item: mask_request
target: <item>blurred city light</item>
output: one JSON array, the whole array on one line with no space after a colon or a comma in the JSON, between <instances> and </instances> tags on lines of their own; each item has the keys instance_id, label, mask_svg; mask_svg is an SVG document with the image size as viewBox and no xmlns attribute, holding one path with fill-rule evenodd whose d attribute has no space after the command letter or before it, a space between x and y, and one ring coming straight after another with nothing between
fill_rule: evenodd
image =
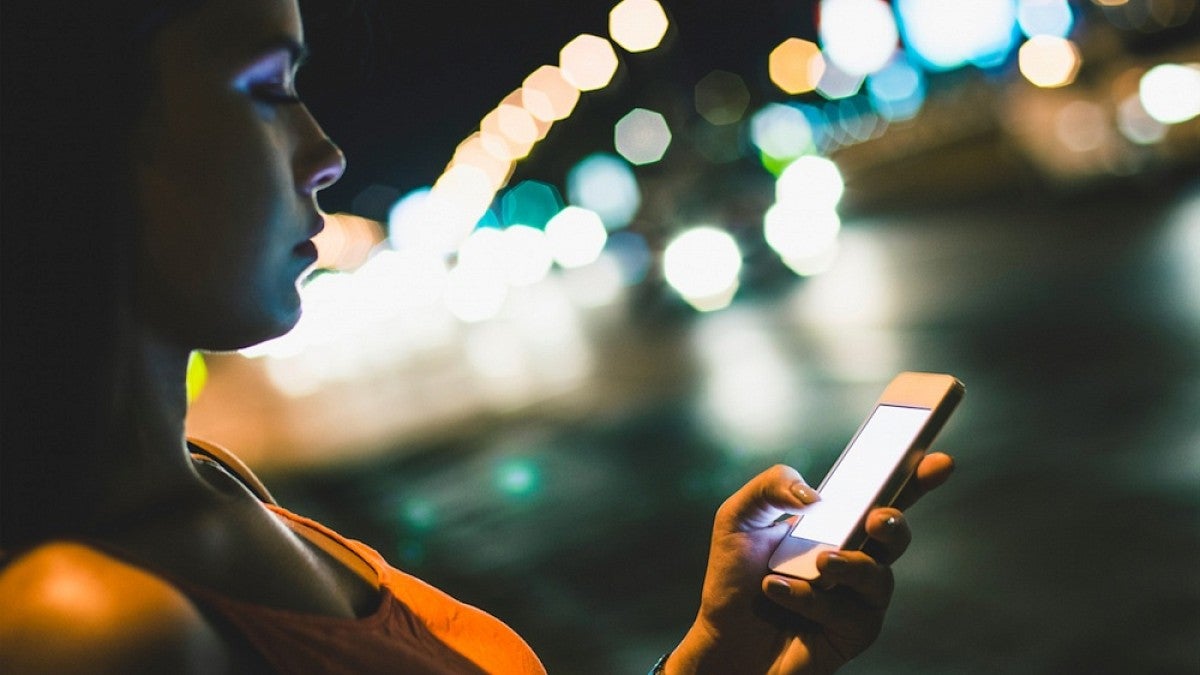
<instances>
[{"instance_id":1,"label":"blurred city light","mask_svg":"<svg viewBox=\"0 0 1200 675\"><path fill-rule=\"evenodd\" d=\"M841 221L836 211L830 208L814 208L792 203L776 203L766 210L763 220L764 237L768 244L794 272L803 276L810 276L824 271L836 253L838 235L841 229Z\"/></svg>"},{"instance_id":2,"label":"blurred city light","mask_svg":"<svg viewBox=\"0 0 1200 675\"><path fill-rule=\"evenodd\" d=\"M786 93L795 95L814 90L826 69L826 62L818 46L813 42L793 37L786 40L772 50L768 58L769 77L774 84Z\"/></svg>"},{"instance_id":3,"label":"blurred city light","mask_svg":"<svg viewBox=\"0 0 1200 675\"><path fill-rule=\"evenodd\" d=\"M590 91L606 87L612 79L618 67L618 60L610 42L602 37L589 34L580 34L561 49L559 65L564 78L581 91Z\"/></svg>"},{"instance_id":4,"label":"blurred city light","mask_svg":"<svg viewBox=\"0 0 1200 675\"><path fill-rule=\"evenodd\" d=\"M559 67L544 64L525 79L522 85L522 102L525 109L536 118L543 121L553 121L565 119L574 109L580 97L580 91L566 79Z\"/></svg>"},{"instance_id":5,"label":"blurred city light","mask_svg":"<svg viewBox=\"0 0 1200 675\"><path fill-rule=\"evenodd\" d=\"M512 225L502 230L502 251L500 256L505 272L505 281L511 286L516 287L529 286L545 279L551 268L553 260L544 230L525 225Z\"/></svg>"},{"instance_id":6,"label":"blurred city light","mask_svg":"<svg viewBox=\"0 0 1200 675\"><path fill-rule=\"evenodd\" d=\"M605 255L610 256L617 263L623 283L628 286L633 286L642 282L651 266L653 259L653 255L643 235L630 231L620 231L610 235L605 251Z\"/></svg>"},{"instance_id":7,"label":"blurred city light","mask_svg":"<svg viewBox=\"0 0 1200 675\"><path fill-rule=\"evenodd\" d=\"M1062 107L1055 117L1055 132L1062 145L1073 152L1084 153L1103 148L1112 142L1112 129L1105 109L1093 102L1081 100L1075 100Z\"/></svg>"},{"instance_id":8,"label":"blurred city light","mask_svg":"<svg viewBox=\"0 0 1200 675\"><path fill-rule=\"evenodd\" d=\"M742 78L736 74L721 70L715 70L703 77L694 87L694 98L696 110L705 120L714 125L722 125L731 124L741 120L750 102L750 94Z\"/></svg>"},{"instance_id":9,"label":"blurred city light","mask_svg":"<svg viewBox=\"0 0 1200 675\"><path fill-rule=\"evenodd\" d=\"M539 229L544 228L547 222L562 209L563 203L557 188L547 182L532 180L524 180L506 191L500 198L500 217L503 225L524 225Z\"/></svg>"},{"instance_id":10,"label":"blurred city light","mask_svg":"<svg viewBox=\"0 0 1200 675\"><path fill-rule=\"evenodd\" d=\"M995 65L1011 51L1016 39L1016 8L1013 0L973 0L966 2L959 0L897 0L896 7L902 38L909 49L926 65L935 70L948 70L971 64L985 67Z\"/></svg>"},{"instance_id":11,"label":"blurred city light","mask_svg":"<svg viewBox=\"0 0 1200 675\"><path fill-rule=\"evenodd\" d=\"M803 112L797 107L779 103L769 103L758 110L751 118L749 135L751 141L762 153L775 160L787 162L814 151L812 126Z\"/></svg>"},{"instance_id":12,"label":"blurred city light","mask_svg":"<svg viewBox=\"0 0 1200 675\"><path fill-rule=\"evenodd\" d=\"M867 77L866 86L871 102L880 115L890 121L900 121L913 118L921 109L925 100L925 78L921 70L913 66L902 51L897 53L894 58L882 68Z\"/></svg>"},{"instance_id":13,"label":"blurred city light","mask_svg":"<svg viewBox=\"0 0 1200 675\"><path fill-rule=\"evenodd\" d=\"M851 73L844 70L837 64L829 61L815 87L817 92L827 99L834 100L842 99L857 94L865 80L865 75Z\"/></svg>"},{"instance_id":14,"label":"blurred city light","mask_svg":"<svg viewBox=\"0 0 1200 675\"><path fill-rule=\"evenodd\" d=\"M619 157L605 153L593 153L583 159L570 169L567 175L567 194L569 202L597 213L609 231L626 227L634 217L641 205L641 192L631 166Z\"/></svg>"},{"instance_id":15,"label":"blurred city light","mask_svg":"<svg viewBox=\"0 0 1200 675\"><path fill-rule=\"evenodd\" d=\"M607 231L599 215L593 211L575 206L568 206L556 215L546 224L545 233L553 259L561 266L567 268L580 267L594 262L600 255L608 239Z\"/></svg>"},{"instance_id":16,"label":"blurred city light","mask_svg":"<svg viewBox=\"0 0 1200 675\"><path fill-rule=\"evenodd\" d=\"M805 411L809 402L798 382L793 360L780 344L778 338L756 313L733 310L706 315L692 337L693 348L702 367L703 382L701 386L703 423L714 435L735 452L757 454L776 453L786 450L802 432Z\"/></svg>"},{"instance_id":17,"label":"blurred city light","mask_svg":"<svg viewBox=\"0 0 1200 675\"><path fill-rule=\"evenodd\" d=\"M618 153L632 164L643 165L659 161L665 153L672 139L672 134L664 118L660 113L642 108L635 108L619 120L614 127L614 146Z\"/></svg>"},{"instance_id":18,"label":"blurred city light","mask_svg":"<svg viewBox=\"0 0 1200 675\"><path fill-rule=\"evenodd\" d=\"M1019 50L1018 62L1020 71L1025 78L1037 86L1046 88L1061 87L1073 82L1081 64L1079 49L1069 40L1049 35L1036 35L1024 43Z\"/></svg>"},{"instance_id":19,"label":"blurred city light","mask_svg":"<svg viewBox=\"0 0 1200 675\"><path fill-rule=\"evenodd\" d=\"M689 304L702 311L710 311L728 306L737 290L742 263L742 255L737 243L727 231L713 226L697 226L683 232L669 242L662 256L663 273L666 280Z\"/></svg>"},{"instance_id":20,"label":"blurred city light","mask_svg":"<svg viewBox=\"0 0 1200 675\"><path fill-rule=\"evenodd\" d=\"M776 181L776 201L810 209L835 209L844 191L844 181L840 171L834 162L824 157L810 155L799 158L788 166Z\"/></svg>"},{"instance_id":21,"label":"blurred city light","mask_svg":"<svg viewBox=\"0 0 1200 675\"><path fill-rule=\"evenodd\" d=\"M1154 66L1142 76L1139 85L1139 95L1143 107L1152 118L1164 124L1175 124L1187 121L1200 115L1200 64L1183 65L1171 63Z\"/></svg>"},{"instance_id":22,"label":"blurred city light","mask_svg":"<svg viewBox=\"0 0 1200 675\"><path fill-rule=\"evenodd\" d=\"M1139 95L1135 93L1124 98L1117 107L1117 122L1119 131L1131 142L1141 145L1149 145L1159 142L1166 136L1168 126L1150 116L1143 106Z\"/></svg>"},{"instance_id":23,"label":"blurred city light","mask_svg":"<svg viewBox=\"0 0 1200 675\"><path fill-rule=\"evenodd\" d=\"M1074 19L1071 7L1067 0L1018 0L1016 18L1021 31L1028 37L1043 35L1061 38L1068 37L1074 25Z\"/></svg>"},{"instance_id":24,"label":"blurred city light","mask_svg":"<svg viewBox=\"0 0 1200 675\"><path fill-rule=\"evenodd\" d=\"M669 21L661 5L655 0L622 0L609 12L609 33L614 42L630 52L640 52L656 48L661 42L669 26Z\"/></svg>"},{"instance_id":25,"label":"blurred city light","mask_svg":"<svg viewBox=\"0 0 1200 675\"><path fill-rule=\"evenodd\" d=\"M347 213L324 214L325 227L313 240L319 252L317 268L349 271L357 268L366 262L373 248L385 239L384 229L380 223L363 217Z\"/></svg>"},{"instance_id":26,"label":"blurred city light","mask_svg":"<svg viewBox=\"0 0 1200 675\"><path fill-rule=\"evenodd\" d=\"M822 0L820 6L818 31L821 45L827 60L837 65L843 72L853 75L866 75L874 72L886 64L898 47L899 32L890 5L882 0Z\"/></svg>"}]
</instances>

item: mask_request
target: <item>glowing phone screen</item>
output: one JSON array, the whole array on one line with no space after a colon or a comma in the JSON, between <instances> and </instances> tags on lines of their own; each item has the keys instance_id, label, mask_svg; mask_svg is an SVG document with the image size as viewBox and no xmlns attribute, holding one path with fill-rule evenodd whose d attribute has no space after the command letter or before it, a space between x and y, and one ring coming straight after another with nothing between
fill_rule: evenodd
<instances>
[{"instance_id":1,"label":"glowing phone screen","mask_svg":"<svg viewBox=\"0 0 1200 675\"><path fill-rule=\"evenodd\" d=\"M790 536L837 546L842 545L866 510L870 507L897 464L903 457L932 413L930 409L880 405L833 469L820 490L821 500L803 509L800 520Z\"/></svg>"}]
</instances>

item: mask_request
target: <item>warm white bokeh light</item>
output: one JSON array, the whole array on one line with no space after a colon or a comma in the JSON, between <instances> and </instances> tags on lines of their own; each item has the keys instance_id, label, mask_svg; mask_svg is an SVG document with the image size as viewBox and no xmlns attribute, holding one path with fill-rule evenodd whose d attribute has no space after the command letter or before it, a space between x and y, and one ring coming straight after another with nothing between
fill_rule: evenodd
<instances>
[{"instance_id":1,"label":"warm white bokeh light","mask_svg":"<svg viewBox=\"0 0 1200 675\"><path fill-rule=\"evenodd\" d=\"M502 259L505 272L505 280L510 286L519 287L532 285L545 279L551 268L553 260L545 233L539 229L523 225L512 225L502 231Z\"/></svg>"},{"instance_id":2,"label":"warm white bokeh light","mask_svg":"<svg viewBox=\"0 0 1200 675\"><path fill-rule=\"evenodd\" d=\"M527 77L522 84L522 106L534 117L543 121L551 121L562 120L569 116L576 106L580 96L580 90L568 81L559 67L544 64Z\"/></svg>"},{"instance_id":3,"label":"warm white bokeh light","mask_svg":"<svg viewBox=\"0 0 1200 675\"><path fill-rule=\"evenodd\" d=\"M809 155L797 159L784 170L776 182L776 201L814 210L835 208L844 192L844 181L840 171L834 162L824 157Z\"/></svg>"},{"instance_id":4,"label":"warm white bokeh light","mask_svg":"<svg viewBox=\"0 0 1200 675\"><path fill-rule=\"evenodd\" d=\"M568 206L550 219L546 226L545 236L554 260L564 268L580 267L594 262L600 255L608 238L607 231L599 215L587 209L575 206Z\"/></svg>"},{"instance_id":5,"label":"warm white bokeh light","mask_svg":"<svg viewBox=\"0 0 1200 675\"><path fill-rule=\"evenodd\" d=\"M785 261L821 261L826 259L835 248L841 225L840 216L832 209L813 209L791 203L776 203L765 212L763 220L764 228L764 237L770 247Z\"/></svg>"},{"instance_id":6,"label":"warm white bokeh light","mask_svg":"<svg viewBox=\"0 0 1200 675\"><path fill-rule=\"evenodd\" d=\"M737 286L742 264L741 252L735 240L727 231L713 226L698 226L684 232L673 239L664 250L662 261L664 277L671 286L689 301L719 298L727 304Z\"/></svg>"},{"instance_id":7,"label":"warm white bokeh light","mask_svg":"<svg viewBox=\"0 0 1200 675\"><path fill-rule=\"evenodd\" d=\"M624 0L613 7L609 14L609 33L614 42L630 52L639 52L653 49L660 44L669 26L669 21L661 5L655 0Z\"/></svg>"},{"instance_id":8,"label":"warm white bokeh light","mask_svg":"<svg viewBox=\"0 0 1200 675\"><path fill-rule=\"evenodd\" d=\"M588 91L599 89L608 85L617 70L618 62L616 54L610 42L602 37L589 34L581 34L572 40L560 50L559 66L565 79L579 90Z\"/></svg>"},{"instance_id":9,"label":"warm white bokeh light","mask_svg":"<svg viewBox=\"0 0 1200 675\"><path fill-rule=\"evenodd\" d=\"M1200 64L1189 64L1185 65L1169 63L1156 66L1145 73L1139 81L1139 95L1143 107L1152 118L1164 124L1177 124L1191 119L1200 115Z\"/></svg>"},{"instance_id":10,"label":"warm white bokeh light","mask_svg":"<svg viewBox=\"0 0 1200 675\"><path fill-rule=\"evenodd\" d=\"M819 34L825 57L847 73L854 75L865 75L875 72L886 64L898 47L899 32L890 5L882 0L823 0L820 5Z\"/></svg>"},{"instance_id":11,"label":"warm white bokeh light","mask_svg":"<svg viewBox=\"0 0 1200 675\"><path fill-rule=\"evenodd\" d=\"M1032 83L1040 87L1047 88L1061 87L1073 82L1081 64L1079 49L1069 40L1048 35L1036 35L1025 42L1020 48L1018 54L1019 69L1023 76Z\"/></svg>"}]
</instances>

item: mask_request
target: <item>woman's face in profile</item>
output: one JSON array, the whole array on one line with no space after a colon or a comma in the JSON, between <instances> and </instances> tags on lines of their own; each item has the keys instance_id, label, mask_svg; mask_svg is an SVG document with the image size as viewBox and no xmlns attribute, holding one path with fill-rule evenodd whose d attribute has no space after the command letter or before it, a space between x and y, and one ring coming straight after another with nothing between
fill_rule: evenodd
<instances>
[{"instance_id":1,"label":"woman's face in profile","mask_svg":"<svg viewBox=\"0 0 1200 675\"><path fill-rule=\"evenodd\" d=\"M281 334L293 326L301 311L296 281L316 260L310 239L322 227L314 193L340 178L345 161L296 96L295 75L303 50L303 32L295 0L208 0L165 26L154 39L151 51L152 95L140 122L133 155L136 196L143 222L139 241L136 309L144 320L189 348L233 349Z\"/></svg>"}]
</instances>

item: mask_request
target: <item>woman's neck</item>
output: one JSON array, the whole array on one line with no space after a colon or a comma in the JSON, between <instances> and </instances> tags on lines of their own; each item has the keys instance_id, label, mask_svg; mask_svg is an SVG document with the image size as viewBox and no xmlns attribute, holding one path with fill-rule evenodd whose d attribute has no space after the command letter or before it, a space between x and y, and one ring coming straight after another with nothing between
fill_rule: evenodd
<instances>
[{"instance_id":1,"label":"woman's neck","mask_svg":"<svg viewBox=\"0 0 1200 675\"><path fill-rule=\"evenodd\" d=\"M124 347L125 361L121 366L108 443L109 452L98 479L106 483L109 500L99 508L103 519L112 522L170 503L178 504L200 494L204 485L191 460L184 437L184 423L187 410L186 373L189 350L163 338L159 333L143 326L136 326L127 333Z\"/></svg>"}]
</instances>

